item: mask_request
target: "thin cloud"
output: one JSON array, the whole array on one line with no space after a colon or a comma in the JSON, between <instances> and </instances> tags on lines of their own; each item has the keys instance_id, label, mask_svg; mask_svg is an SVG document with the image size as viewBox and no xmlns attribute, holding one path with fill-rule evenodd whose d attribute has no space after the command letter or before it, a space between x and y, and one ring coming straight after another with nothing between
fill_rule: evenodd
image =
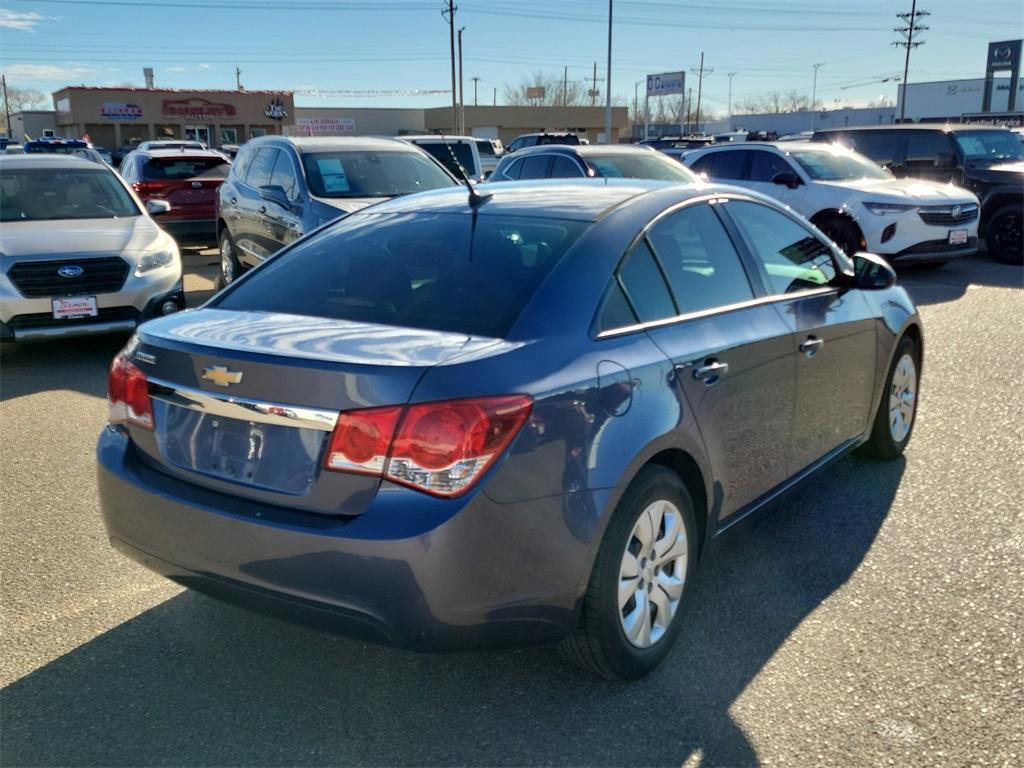
<instances>
[{"instance_id":1,"label":"thin cloud","mask_svg":"<svg viewBox=\"0 0 1024 768\"><path fill-rule=\"evenodd\" d=\"M166 71L174 73L179 73L187 71L187 68L183 66L172 66L168 67Z\"/></svg>"},{"instance_id":2,"label":"thin cloud","mask_svg":"<svg viewBox=\"0 0 1024 768\"><path fill-rule=\"evenodd\" d=\"M31 80L67 82L79 80L85 76L93 75L97 70L89 67L77 66L64 66L49 64L29 64L14 64L4 68L4 72L11 80Z\"/></svg>"},{"instance_id":3,"label":"thin cloud","mask_svg":"<svg viewBox=\"0 0 1024 768\"><path fill-rule=\"evenodd\" d=\"M200 69L208 70L212 68L213 67L209 64L205 63L200 63L199 66Z\"/></svg>"},{"instance_id":4,"label":"thin cloud","mask_svg":"<svg viewBox=\"0 0 1024 768\"><path fill-rule=\"evenodd\" d=\"M0 28L4 28L23 31L33 31L37 25L47 18L35 12L19 12L4 8L0 8Z\"/></svg>"}]
</instances>

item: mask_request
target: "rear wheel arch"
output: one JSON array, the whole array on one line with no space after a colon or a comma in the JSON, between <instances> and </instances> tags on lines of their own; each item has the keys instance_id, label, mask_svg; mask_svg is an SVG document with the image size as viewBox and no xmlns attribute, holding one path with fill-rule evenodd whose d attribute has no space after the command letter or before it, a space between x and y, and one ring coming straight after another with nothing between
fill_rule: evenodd
<instances>
[{"instance_id":1,"label":"rear wheel arch","mask_svg":"<svg viewBox=\"0 0 1024 768\"><path fill-rule=\"evenodd\" d=\"M650 458L643 466L654 465L665 467L675 473L682 481L691 495L696 513L695 517L698 530L698 558L703 550L708 533L711 510L704 474L696 460L686 451L676 448L671 448L662 451Z\"/></svg>"}]
</instances>

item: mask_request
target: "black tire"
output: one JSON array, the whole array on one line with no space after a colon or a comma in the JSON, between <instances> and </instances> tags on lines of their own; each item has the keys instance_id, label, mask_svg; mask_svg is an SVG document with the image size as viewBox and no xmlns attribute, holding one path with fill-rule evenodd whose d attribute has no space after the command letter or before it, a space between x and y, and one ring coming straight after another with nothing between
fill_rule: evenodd
<instances>
[{"instance_id":1,"label":"black tire","mask_svg":"<svg viewBox=\"0 0 1024 768\"><path fill-rule=\"evenodd\" d=\"M675 473L663 467L650 465L641 470L621 498L605 533L583 602L576 631L560 645L560 652L566 660L586 671L613 680L629 680L643 677L661 663L669 652L680 630L689 588L694 576L698 546L693 503L685 485ZM620 569L626 548L633 542L633 529L638 519L650 504L659 500L669 500L679 511L687 542L686 567L681 596L671 621L660 638L645 649L630 643L623 628L618 599Z\"/></svg>"},{"instance_id":2,"label":"black tire","mask_svg":"<svg viewBox=\"0 0 1024 768\"><path fill-rule=\"evenodd\" d=\"M888 372L880 403L873 424L870 439L859 449L863 455L880 460L893 460L902 455L912 435L919 403L920 388L921 353L916 341L906 334L900 340ZM893 393L893 379L900 362L905 355L910 355L915 367L915 398L909 428L901 440L895 439L890 429L890 397Z\"/></svg>"},{"instance_id":3,"label":"black tire","mask_svg":"<svg viewBox=\"0 0 1024 768\"><path fill-rule=\"evenodd\" d=\"M995 260L1001 263L1019 265L1024 263L1024 208L1011 202L998 209L985 223L985 237L988 253Z\"/></svg>"},{"instance_id":4,"label":"black tire","mask_svg":"<svg viewBox=\"0 0 1024 768\"><path fill-rule=\"evenodd\" d=\"M220 270L216 282L216 288L223 288L239 277L242 272L242 268L236 257L237 247L226 226L221 232L218 240L219 266ZM225 248L229 249L228 256L230 267L225 263ZM228 268L232 271L228 275Z\"/></svg>"},{"instance_id":5,"label":"black tire","mask_svg":"<svg viewBox=\"0 0 1024 768\"><path fill-rule=\"evenodd\" d=\"M861 244L862 240L862 235L856 224L849 220L840 216L832 215L817 222L818 228L851 258L856 252L864 250Z\"/></svg>"}]
</instances>

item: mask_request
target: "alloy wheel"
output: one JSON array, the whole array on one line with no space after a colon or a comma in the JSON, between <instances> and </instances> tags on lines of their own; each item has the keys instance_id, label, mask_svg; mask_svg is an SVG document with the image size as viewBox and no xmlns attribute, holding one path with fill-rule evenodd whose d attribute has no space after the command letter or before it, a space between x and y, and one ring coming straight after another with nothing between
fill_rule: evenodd
<instances>
[{"instance_id":1,"label":"alloy wheel","mask_svg":"<svg viewBox=\"0 0 1024 768\"><path fill-rule=\"evenodd\" d=\"M889 398L889 423L890 435L895 443L900 443L905 440L912 426L916 404L917 378L916 366L911 354L904 354L897 363L892 376Z\"/></svg>"},{"instance_id":2,"label":"alloy wheel","mask_svg":"<svg viewBox=\"0 0 1024 768\"><path fill-rule=\"evenodd\" d=\"M223 283L226 285L232 282L235 278L235 263L232 246L230 238L225 235L221 238L220 245L221 269Z\"/></svg>"},{"instance_id":3,"label":"alloy wheel","mask_svg":"<svg viewBox=\"0 0 1024 768\"><path fill-rule=\"evenodd\" d=\"M681 512L672 502L662 499L653 502L645 508L636 521L621 560L618 593L621 626L629 643L640 648L649 648L658 642L669 628L679 606L686 580L689 543Z\"/></svg>"}]
</instances>

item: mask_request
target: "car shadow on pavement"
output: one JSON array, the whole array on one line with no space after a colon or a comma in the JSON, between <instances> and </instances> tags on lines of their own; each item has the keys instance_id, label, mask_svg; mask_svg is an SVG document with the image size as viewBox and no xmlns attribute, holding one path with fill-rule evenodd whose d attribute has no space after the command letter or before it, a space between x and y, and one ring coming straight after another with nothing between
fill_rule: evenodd
<instances>
[{"instance_id":1,"label":"car shadow on pavement","mask_svg":"<svg viewBox=\"0 0 1024 768\"><path fill-rule=\"evenodd\" d=\"M0 347L0 401L13 399L44 391L69 390L102 398L106 397L108 368L113 358L129 339L129 334L113 334L101 336L17 344L6 344Z\"/></svg>"},{"instance_id":2,"label":"car shadow on pavement","mask_svg":"<svg viewBox=\"0 0 1024 768\"><path fill-rule=\"evenodd\" d=\"M954 260L942 267L934 268L903 266L898 271L898 283L908 291L915 304L924 305L954 301L962 297L972 285L980 285L1009 288L1024 288L1024 270L1021 266L1002 264L994 261L983 253L975 256Z\"/></svg>"},{"instance_id":3,"label":"car shadow on pavement","mask_svg":"<svg viewBox=\"0 0 1024 768\"><path fill-rule=\"evenodd\" d=\"M4 765L616 765L680 765L699 756L703 766L757 765L759 756L730 711L752 680L798 626L856 571L880 531L902 477L905 462L878 463L851 456L825 472L816 483L790 495L775 511L725 537L699 574L687 606L684 631L665 664L646 679L628 684L595 679L564 665L553 650L543 648L440 656L420 655L362 643L243 611L188 591L154 607L6 687L1 694L0 754ZM770 718L791 716L781 711L761 714ZM779 689L773 697L784 702L787 692Z\"/></svg>"}]
</instances>

